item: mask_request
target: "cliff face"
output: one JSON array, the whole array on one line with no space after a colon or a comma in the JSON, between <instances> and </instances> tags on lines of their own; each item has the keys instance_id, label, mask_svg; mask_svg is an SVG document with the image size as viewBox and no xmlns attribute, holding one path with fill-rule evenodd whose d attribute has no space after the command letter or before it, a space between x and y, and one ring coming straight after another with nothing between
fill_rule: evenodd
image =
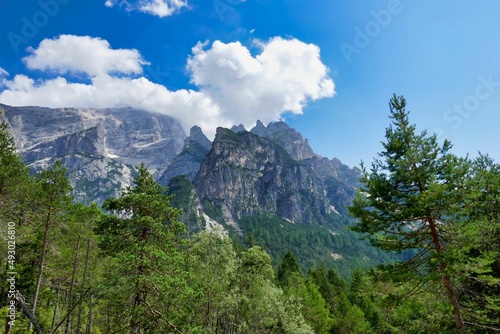
<instances>
[{"instance_id":1,"label":"cliff face","mask_svg":"<svg viewBox=\"0 0 500 334\"><path fill-rule=\"evenodd\" d=\"M130 108L106 109L96 109L86 108L82 109L70 108L55 109L35 107L14 107L0 105L10 126L18 150L26 163L36 171L50 166L56 159L60 159L67 168L70 179L74 187L77 200L102 202L108 195L117 195L123 187L131 184L135 166L143 162L153 171L168 163L181 151L186 136L179 122L171 117Z\"/></svg>"},{"instance_id":2,"label":"cliff face","mask_svg":"<svg viewBox=\"0 0 500 334\"><path fill-rule=\"evenodd\" d=\"M322 158L313 153L308 144L296 131L281 123L249 132L234 132L228 129L218 128L212 149L203 162L193 182L201 202L217 208L227 223L233 224L243 217L266 213L282 217L294 222L310 224L322 224L328 222L332 214L337 215L346 213L345 205L351 201L354 194L354 188L359 171L343 165L337 160ZM258 132L266 137L258 136ZM286 136L291 133L295 136ZM278 126L280 131L275 131ZM277 143L285 143L283 146Z\"/></svg>"}]
</instances>

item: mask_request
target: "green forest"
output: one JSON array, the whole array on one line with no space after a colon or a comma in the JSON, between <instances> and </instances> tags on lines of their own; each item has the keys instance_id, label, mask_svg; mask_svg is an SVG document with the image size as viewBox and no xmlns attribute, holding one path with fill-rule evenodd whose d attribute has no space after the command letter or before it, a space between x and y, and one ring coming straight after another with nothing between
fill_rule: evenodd
<instances>
[{"instance_id":1,"label":"green forest","mask_svg":"<svg viewBox=\"0 0 500 334\"><path fill-rule=\"evenodd\" d=\"M278 217L267 217L269 233L255 227L261 219L249 217L241 223L249 237L245 240L235 240L218 231L191 233L179 219L182 213L168 189L156 183L145 165L138 166L133 186L125 188L120 197L109 197L100 208L95 204L86 205L73 200L72 189L64 166L58 161L46 170L32 175L17 153L6 123L0 124L0 269L0 331L7 333L131 333L500 333L500 166L485 154L473 159L455 156L450 142L439 143L436 135L418 131L410 121L405 98L394 95L390 102L390 121L380 153L369 166L362 166L361 188L349 209L355 223L349 226L349 231L378 249L385 261L377 267L348 269L348 276L342 269L323 265L321 258L309 263L299 263L301 227L297 227L296 240L290 240L290 247L270 254L264 248L280 230L272 227L282 223ZM324 232L332 243L339 242L329 232Z\"/></svg>"}]
</instances>

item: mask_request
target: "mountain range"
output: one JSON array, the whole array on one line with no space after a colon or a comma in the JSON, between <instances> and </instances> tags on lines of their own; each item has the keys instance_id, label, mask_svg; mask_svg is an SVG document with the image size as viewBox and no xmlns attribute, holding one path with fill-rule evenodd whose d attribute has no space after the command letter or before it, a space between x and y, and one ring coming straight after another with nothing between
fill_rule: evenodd
<instances>
[{"instance_id":1,"label":"mountain range","mask_svg":"<svg viewBox=\"0 0 500 334\"><path fill-rule=\"evenodd\" d=\"M169 192L175 195L171 203L183 209L182 219L190 232L217 227L240 242L261 244L275 257L283 256L287 250L293 250L304 268L320 262L346 268L365 267L388 259L345 228L351 221L347 209L359 186L360 169L347 167L337 159L330 159L317 155L300 133L283 122L277 122L266 125L259 121L250 131L240 125L230 128L217 128L214 140L210 141L198 126L193 126L187 136L178 120L167 115L130 108L95 109L91 108L68 108L14 107L0 104L11 131L17 149L27 165L35 172L48 167L58 158L66 166L76 201L101 203L109 196L118 196L124 187L130 185L136 172L134 167L143 162L161 185L169 187Z\"/></svg>"}]
</instances>

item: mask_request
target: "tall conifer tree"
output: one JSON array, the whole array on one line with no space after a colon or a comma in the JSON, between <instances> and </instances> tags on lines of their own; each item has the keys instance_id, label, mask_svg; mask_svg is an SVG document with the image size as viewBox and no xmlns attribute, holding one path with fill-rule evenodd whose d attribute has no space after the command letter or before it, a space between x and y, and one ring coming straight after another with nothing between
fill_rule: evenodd
<instances>
[{"instance_id":1,"label":"tall conifer tree","mask_svg":"<svg viewBox=\"0 0 500 334\"><path fill-rule=\"evenodd\" d=\"M182 294L185 287L184 276L185 265L182 250L185 231L184 225L178 221L181 212L170 205L171 196L167 196L166 189L154 181L146 167L142 164L134 181L134 186L127 188L119 198L108 198L102 206L111 214L102 218L97 230L102 236L100 246L112 258L106 286L112 303L118 303L117 308L120 322L128 324L130 334L143 333L154 333L170 331L176 332L177 328L172 319L181 315L180 306L175 304L176 298Z\"/></svg>"},{"instance_id":2,"label":"tall conifer tree","mask_svg":"<svg viewBox=\"0 0 500 334\"><path fill-rule=\"evenodd\" d=\"M387 251L401 252L412 249L414 255L408 260L384 267L395 280L419 280L418 286L440 281L452 307L454 320L459 333L465 333L465 327L455 287L450 273L449 246L457 218L453 210L468 169L466 160L457 158L448 152L452 146L446 139L443 145L439 145L436 134L429 136L425 131L418 134L414 125L410 125L405 98L394 95L389 104L392 122L391 126L386 129L386 141L383 145L384 150L379 154L380 158L375 160L369 172L363 166L363 176L361 180L365 187L359 191L349 210L352 215L359 219L353 230L364 233L373 245Z\"/></svg>"}]
</instances>

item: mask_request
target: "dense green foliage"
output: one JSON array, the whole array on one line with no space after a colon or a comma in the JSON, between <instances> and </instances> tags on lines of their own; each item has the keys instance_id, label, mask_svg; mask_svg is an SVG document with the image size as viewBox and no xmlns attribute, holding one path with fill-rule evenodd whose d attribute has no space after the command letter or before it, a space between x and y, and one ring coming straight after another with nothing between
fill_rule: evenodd
<instances>
[{"instance_id":1,"label":"dense green foliage","mask_svg":"<svg viewBox=\"0 0 500 334\"><path fill-rule=\"evenodd\" d=\"M179 219L186 225L188 235L201 229L199 216L197 210L195 189L190 180L183 174L172 179L169 184L168 192L171 196L171 202L172 206L181 210L182 212Z\"/></svg>"},{"instance_id":2,"label":"dense green foliage","mask_svg":"<svg viewBox=\"0 0 500 334\"><path fill-rule=\"evenodd\" d=\"M359 219L353 229L363 233L379 250L355 240L356 232L343 230L352 220L332 220L331 225L305 226L273 216L246 217L238 221L243 237L235 231L232 240L223 230L199 231L197 212L191 211L195 200L188 178L180 177L173 180L170 191L155 182L145 166L138 167L133 185L123 190L121 196L108 198L101 208L74 202L65 169L59 161L45 171L32 175L17 154L6 125L0 123L0 330L11 333L342 333L456 333L459 328L453 315L458 313L466 333L491 333L500 331L500 166L485 155L474 160L458 158L449 153L450 144L438 145L435 136L418 135L409 123L403 99L395 97L391 102L391 113L394 123L388 130L381 159L374 162L371 172L364 170L363 187L350 210ZM215 219L222 214L216 205L207 214ZM8 253L10 242L15 235L15 253ZM448 278L456 304L446 292ZM15 306L15 322L8 308L12 300ZM431 219L435 224L438 248L430 226ZM11 292L13 270L17 295ZM182 216L190 223L186 226L179 222ZM372 270L366 269L382 262L382 266Z\"/></svg>"},{"instance_id":3,"label":"dense green foliage","mask_svg":"<svg viewBox=\"0 0 500 334\"><path fill-rule=\"evenodd\" d=\"M103 208L111 214L104 215L98 223L96 230L101 237L99 246L109 258L108 270L104 276L103 289L108 296L108 307L114 311L113 321L119 324L129 323L130 333L154 332L155 331L166 332L184 317L185 310L179 301L191 291L185 288L187 275L185 268L185 258L182 253L187 241L184 237L185 228L178 220L181 212L170 205L170 198L162 187L155 182L145 166L141 165L133 187L127 187L119 198L108 198L103 204Z\"/></svg>"},{"instance_id":4,"label":"dense green foliage","mask_svg":"<svg viewBox=\"0 0 500 334\"><path fill-rule=\"evenodd\" d=\"M368 242L359 240L358 234L345 230L343 227L349 224L350 220L339 217L329 225L309 225L293 223L280 217L267 215L245 217L239 220L238 224L244 236L239 238L241 243L247 243L247 236L251 234L254 244L264 247L275 261L275 267L288 251L296 254L297 260L303 270L322 264L334 268L348 278L355 268L371 268L380 263L387 263L391 260L391 256L370 246ZM239 236L235 232L235 237Z\"/></svg>"}]
</instances>

